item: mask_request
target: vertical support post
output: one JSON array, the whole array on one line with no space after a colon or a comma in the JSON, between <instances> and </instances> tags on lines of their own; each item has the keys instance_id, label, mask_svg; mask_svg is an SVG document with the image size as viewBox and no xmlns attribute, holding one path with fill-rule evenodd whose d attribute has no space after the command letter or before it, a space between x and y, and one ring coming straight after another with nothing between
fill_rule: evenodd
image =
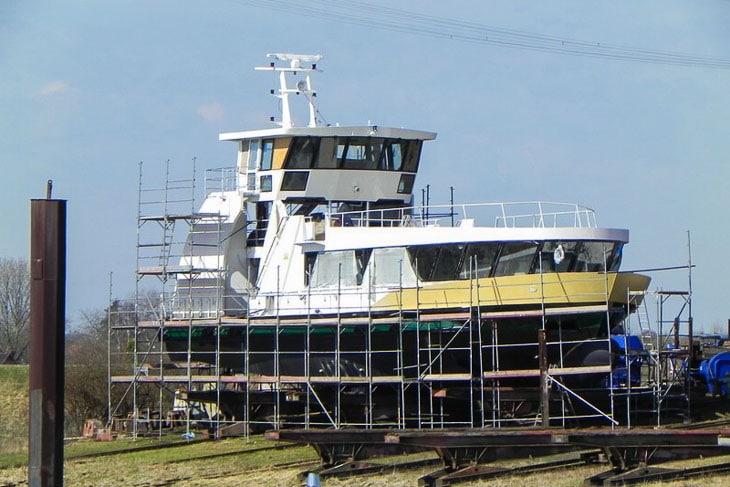
<instances>
[{"instance_id":1,"label":"vertical support post","mask_svg":"<svg viewBox=\"0 0 730 487\"><path fill-rule=\"evenodd\" d=\"M31 243L30 256L31 270L30 354L29 394L30 412L29 437L29 464L28 477L30 487L63 486L64 386L66 239L66 200L50 200L50 180L46 200L37 199L31 200Z\"/></svg>"},{"instance_id":2,"label":"vertical support post","mask_svg":"<svg viewBox=\"0 0 730 487\"><path fill-rule=\"evenodd\" d=\"M693 316L688 316L688 331L689 353L689 365L691 365L696 357L696 351L694 345L693 321Z\"/></svg>"},{"instance_id":3,"label":"vertical support post","mask_svg":"<svg viewBox=\"0 0 730 487\"><path fill-rule=\"evenodd\" d=\"M674 348L675 352L680 350L680 323L679 316L676 316L673 323L674 343Z\"/></svg>"},{"instance_id":4,"label":"vertical support post","mask_svg":"<svg viewBox=\"0 0 730 487\"><path fill-rule=\"evenodd\" d=\"M691 418L691 395L692 393L690 371L695 364L698 350L695 349L694 343L693 320L693 316L688 316L688 329L689 351L687 366L685 373L685 388L687 412L687 418Z\"/></svg>"},{"instance_id":5,"label":"vertical support post","mask_svg":"<svg viewBox=\"0 0 730 487\"><path fill-rule=\"evenodd\" d=\"M549 398L550 394L548 372L548 366L546 340L546 331L543 329L538 329L538 352L539 358L540 380L542 419L542 426L546 428L550 426Z\"/></svg>"}]
</instances>

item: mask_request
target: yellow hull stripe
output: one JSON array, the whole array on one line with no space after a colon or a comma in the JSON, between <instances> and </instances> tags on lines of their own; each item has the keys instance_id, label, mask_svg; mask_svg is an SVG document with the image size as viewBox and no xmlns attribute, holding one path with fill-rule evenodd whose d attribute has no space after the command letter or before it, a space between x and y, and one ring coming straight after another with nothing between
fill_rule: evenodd
<instances>
[{"instance_id":1,"label":"yellow hull stripe","mask_svg":"<svg viewBox=\"0 0 730 487\"><path fill-rule=\"evenodd\" d=\"M593 303L627 303L630 293L646 291L651 278L639 274L567 273L551 273L508 276L471 280L448 281L427 283L418 288L410 288L392 292L374 304L373 309L382 310L451 309L456 308L508 306L532 306L549 305L578 306Z\"/></svg>"}]
</instances>

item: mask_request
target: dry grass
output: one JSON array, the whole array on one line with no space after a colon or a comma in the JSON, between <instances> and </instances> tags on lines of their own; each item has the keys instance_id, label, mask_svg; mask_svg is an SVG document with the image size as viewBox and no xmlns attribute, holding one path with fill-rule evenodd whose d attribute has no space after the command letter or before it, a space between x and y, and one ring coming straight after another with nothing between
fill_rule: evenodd
<instances>
[{"instance_id":1,"label":"dry grass","mask_svg":"<svg viewBox=\"0 0 730 487\"><path fill-rule=\"evenodd\" d=\"M64 483L68 486L113 486L124 485L134 487L167 485L209 487L249 485L263 487L302 486L297 474L318 464L314 449L307 447L288 448L280 450L250 451L273 445L259 437L218 441L200 441L172 448L124 453L101 456L112 451L181 441L179 437L171 436L165 439L120 440L108 443L82 441L66 445ZM0 485L25 485L27 477L28 366L0 366ZM497 487L539 487L548 486L563 487L582 486L585 479L609 469L607 465L588 465L579 467L525 476L517 476L458 484L467 487L487 485ZM322 487L362 486L415 487L419 478L437 469L431 466L407 471L399 471L347 478L328 478L321 481ZM641 484L646 486L695 487L715 486L730 487L730 476L715 476L670 482ZM709 462L713 463L730 462L730 456L706 460L695 460L662 465L666 467L687 468ZM219 455L212 458L204 458L211 455Z\"/></svg>"},{"instance_id":2,"label":"dry grass","mask_svg":"<svg viewBox=\"0 0 730 487\"><path fill-rule=\"evenodd\" d=\"M27 427L28 421L28 366L22 365L2 365L0 369L0 454L23 453L27 451L28 433Z\"/></svg>"},{"instance_id":3,"label":"dry grass","mask_svg":"<svg viewBox=\"0 0 730 487\"><path fill-rule=\"evenodd\" d=\"M65 481L66 486L113 486L124 485L134 487L167 485L209 487L250 485L263 487L302 486L297 474L318 464L313 448L300 447L275 450L255 451L272 444L257 436L249 440L235 439L216 441L201 441L172 448L76 458L75 455L87 455L95 451L102 453L121 447L133 448L153 444L160 440L139 440L135 442L123 439L113 443L80 442L66 446ZM608 469L606 465L589 465L527 476L517 476L458 484L467 487L487 485L497 487L536 487L551 486L560 487L583 486L584 479ZM394 471L385 473L347 478L328 478L321 481L322 487L364 486L415 487L418 483L418 478L437 469L432 466L408 471ZM703 487L708 485L730 487L730 477L718 476L665 483L650 483L641 485ZM27 466L0 468L0 484L24 484L27 473ZM702 460L662 465L678 468L697 466ZM730 462L730 456L711 459L713 463ZM211 455L219 456L207 459Z\"/></svg>"}]
</instances>

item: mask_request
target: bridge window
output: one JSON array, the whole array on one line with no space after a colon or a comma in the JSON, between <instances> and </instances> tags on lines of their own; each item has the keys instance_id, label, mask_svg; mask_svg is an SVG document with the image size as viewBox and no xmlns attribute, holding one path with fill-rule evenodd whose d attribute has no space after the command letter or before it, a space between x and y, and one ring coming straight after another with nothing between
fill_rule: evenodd
<instances>
[{"instance_id":1,"label":"bridge window","mask_svg":"<svg viewBox=\"0 0 730 487\"><path fill-rule=\"evenodd\" d=\"M382 169L386 170L397 171L401 170L403 162L404 147L405 143L401 141L388 141L384 148L382 160Z\"/></svg>"},{"instance_id":2,"label":"bridge window","mask_svg":"<svg viewBox=\"0 0 730 487\"><path fill-rule=\"evenodd\" d=\"M322 169L336 169L338 164L338 159L336 156L336 151L338 147L337 138L331 137L320 139L318 156L315 161L314 167Z\"/></svg>"},{"instance_id":3,"label":"bridge window","mask_svg":"<svg viewBox=\"0 0 730 487\"><path fill-rule=\"evenodd\" d=\"M284 165L286 169L336 169L375 170L417 172L422 142L417 140L387 139L376 137L294 137L290 145ZM267 155L266 140L262 149L264 160L268 157L269 163L261 162L261 168L267 170L271 168L271 156ZM258 153L259 141L251 141L250 151ZM273 140L269 151L273 154Z\"/></svg>"},{"instance_id":4,"label":"bridge window","mask_svg":"<svg viewBox=\"0 0 730 487\"><path fill-rule=\"evenodd\" d=\"M407 149L404 154L402 170L406 172L417 172L421 152L422 142L418 140L414 140L410 141L407 141Z\"/></svg>"},{"instance_id":5,"label":"bridge window","mask_svg":"<svg viewBox=\"0 0 730 487\"><path fill-rule=\"evenodd\" d=\"M377 138L365 138L353 137L340 140L337 147L337 155L340 160L341 167L345 169L378 169L383 143L383 139Z\"/></svg>"},{"instance_id":6,"label":"bridge window","mask_svg":"<svg viewBox=\"0 0 730 487\"><path fill-rule=\"evenodd\" d=\"M306 189L309 173L310 172L304 171L286 171L283 178L281 188L282 191L303 191Z\"/></svg>"},{"instance_id":7,"label":"bridge window","mask_svg":"<svg viewBox=\"0 0 730 487\"><path fill-rule=\"evenodd\" d=\"M415 180L415 174L402 174L398 185L397 192L401 194L408 194L412 193L413 187Z\"/></svg>"},{"instance_id":8,"label":"bridge window","mask_svg":"<svg viewBox=\"0 0 730 487\"><path fill-rule=\"evenodd\" d=\"M298 137L293 139L289 150L287 160L285 163L285 168L296 169L307 169L312 167L312 161L317 151L320 139L312 137Z\"/></svg>"}]
</instances>

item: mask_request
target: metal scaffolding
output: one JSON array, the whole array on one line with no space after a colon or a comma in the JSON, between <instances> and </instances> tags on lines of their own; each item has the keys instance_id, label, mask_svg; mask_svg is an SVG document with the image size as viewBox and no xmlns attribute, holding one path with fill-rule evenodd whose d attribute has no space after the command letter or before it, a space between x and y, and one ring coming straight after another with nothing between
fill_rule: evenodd
<instances>
[{"instance_id":1,"label":"metal scaffolding","mask_svg":"<svg viewBox=\"0 0 730 487\"><path fill-rule=\"evenodd\" d=\"M270 428L495 428L520 425L566 426L587 421L602 425L630 424L645 395L657 421L666 410L686 354L664 350L662 324L642 352L648 372L639 385L614 376L616 358L624 359L627 373L631 373L629 342L631 320L645 318L640 311L625 321L623 353L616 350L613 316L645 310L645 295L630 296L627 309L615 309L609 300L609 273L585 273L584 278L595 292L587 306L557 306L546 301L546 288L552 293L561 288L556 274L540 274L539 305L526 309L513 306L483 307L476 273L460 283L468 300L461 310L445 312L421 308L421 300L431 302L428 288L416 288L416 307L405 308L402 278L397 294L400 306L387 314L373 307L366 315L355 315L341 304L349 291L338 282L337 292L325 291L338 306L336 316L321 316L309 306L315 293L325 293L309 286L306 296L279 291L270 297L273 310L288 299L307 301L305 316L253 316L244 309L226 309L224 253L230 225L222 215L196 212L194 179L173 179L167 162L163 187L143 188L141 163L137 225L137 298L129 321L130 308L110 303L110 384L125 387L132 401L119 419L135 437L150 427L160 435L164 427L183 423L187 431L202 424L216 435L244 435ZM208 172L206 185L224 185L222 169ZM369 294L374 294L378 285L370 279ZM591 337L580 334L582 328L596 331ZM649 327L640 320L639 331L643 334ZM111 413L125 410L119 402ZM507 288L495 291L509 297Z\"/></svg>"}]
</instances>

